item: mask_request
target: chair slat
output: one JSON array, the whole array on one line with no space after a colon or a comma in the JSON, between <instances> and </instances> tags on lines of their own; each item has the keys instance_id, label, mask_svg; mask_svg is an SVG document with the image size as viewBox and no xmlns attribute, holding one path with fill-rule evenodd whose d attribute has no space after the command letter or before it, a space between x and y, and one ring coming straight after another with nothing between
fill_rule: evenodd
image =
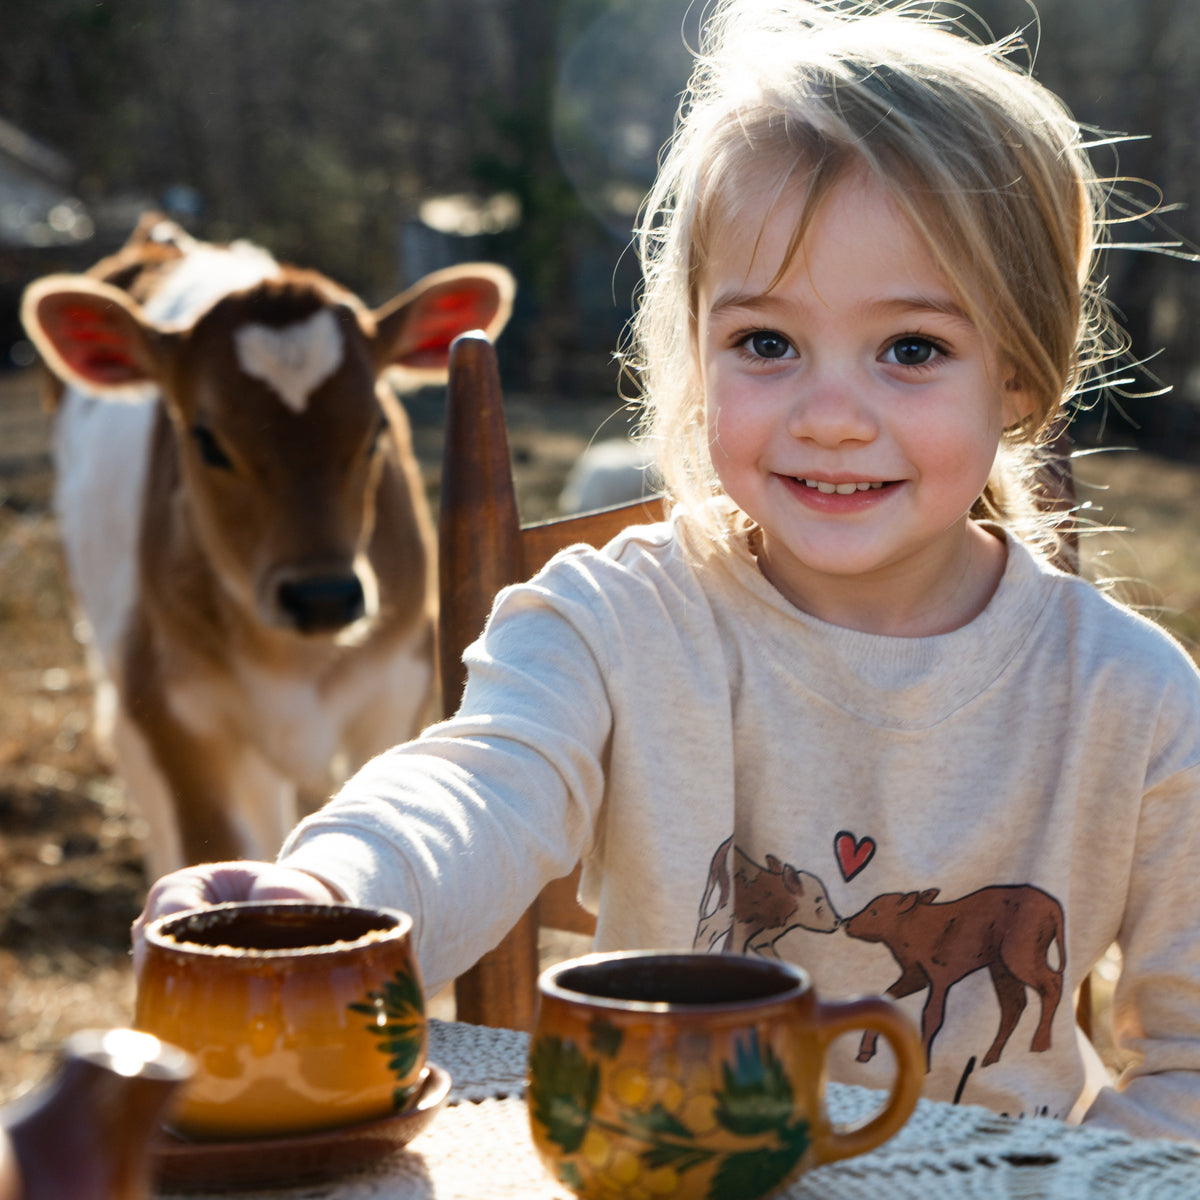
<instances>
[{"instance_id":1,"label":"chair slat","mask_svg":"<svg viewBox=\"0 0 1200 1200\"><path fill-rule=\"evenodd\" d=\"M561 548L579 542L600 546L629 525L661 519L664 507L661 500L652 500L521 528L517 507L495 350L482 332L461 335L451 347L439 520L439 666L444 710L448 715L458 709L466 679L461 654L481 632L496 593L506 585L530 577ZM539 925L586 934L594 933L595 919L576 902L579 867L570 875L549 885L505 939L455 982L457 1018L469 1022L522 1029L531 1028L536 996Z\"/></svg>"},{"instance_id":2,"label":"chair slat","mask_svg":"<svg viewBox=\"0 0 1200 1200\"><path fill-rule=\"evenodd\" d=\"M631 503L555 520L524 526L521 532L526 577L532 576L558 551L568 546L581 543L600 547L631 525L651 523L664 519L667 507L661 497L649 497Z\"/></svg>"}]
</instances>

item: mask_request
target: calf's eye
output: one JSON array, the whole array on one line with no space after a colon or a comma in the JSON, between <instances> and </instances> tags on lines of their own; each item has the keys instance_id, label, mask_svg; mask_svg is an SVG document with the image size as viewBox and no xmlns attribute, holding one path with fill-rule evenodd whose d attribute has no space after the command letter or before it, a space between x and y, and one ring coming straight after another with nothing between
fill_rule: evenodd
<instances>
[{"instance_id":1,"label":"calf's eye","mask_svg":"<svg viewBox=\"0 0 1200 1200\"><path fill-rule=\"evenodd\" d=\"M206 426L196 424L190 432L202 459L206 464L220 469L231 470L233 466L232 462L224 451L215 435Z\"/></svg>"}]
</instances>

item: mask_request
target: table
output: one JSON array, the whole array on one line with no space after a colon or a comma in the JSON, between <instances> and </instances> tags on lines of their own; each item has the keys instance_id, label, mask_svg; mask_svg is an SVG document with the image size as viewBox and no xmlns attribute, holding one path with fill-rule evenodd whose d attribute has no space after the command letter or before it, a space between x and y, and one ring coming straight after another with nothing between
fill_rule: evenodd
<instances>
[{"instance_id":1,"label":"table","mask_svg":"<svg viewBox=\"0 0 1200 1200\"><path fill-rule=\"evenodd\" d=\"M1009 1119L975 1106L954 1106L922 1100L902 1132L874 1152L813 1170L781 1194L779 1200L1015 1200L1196 1200L1200 1195L1200 1145L1164 1140L1141 1140L1101 1128L1067 1126L1049 1118ZM523 1091L528 1038L525 1034L451 1022L430 1022L430 1058L447 1069L454 1080L449 1106L405 1150L365 1171L323 1185L222 1194L230 1200L573 1200L543 1169L530 1141ZM830 1083L827 1097L832 1118L839 1123L859 1119L878 1105L881 1094L857 1087ZM178 1193L159 1193L160 1200L177 1200Z\"/></svg>"}]
</instances>

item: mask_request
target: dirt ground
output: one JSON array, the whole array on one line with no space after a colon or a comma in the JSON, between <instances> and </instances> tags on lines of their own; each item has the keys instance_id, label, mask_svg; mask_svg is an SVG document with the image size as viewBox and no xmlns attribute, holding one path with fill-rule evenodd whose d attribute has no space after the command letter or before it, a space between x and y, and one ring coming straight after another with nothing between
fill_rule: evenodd
<instances>
[{"instance_id":1,"label":"dirt ground","mask_svg":"<svg viewBox=\"0 0 1200 1200\"><path fill-rule=\"evenodd\" d=\"M128 929L144 896L140 825L89 734L91 690L82 649L74 636L72 608L52 508L49 427L32 373L0 374L0 993L0 1105L25 1092L48 1072L62 1039L77 1029L129 1024L134 990L128 962ZM1086 493L1105 506L1109 520L1127 520L1142 531L1137 537L1098 541L1108 572L1153 580L1157 594L1141 589L1138 599L1158 604L1185 637L1200 634L1200 565L1192 534L1200 471L1130 453L1085 458L1078 466ZM566 469L615 404L575 405L570 411L540 412L517 399L509 404L513 450L524 517L549 516ZM436 397L413 406L417 440L432 492L436 485L440 401ZM620 416L603 433L621 430Z\"/></svg>"}]
</instances>

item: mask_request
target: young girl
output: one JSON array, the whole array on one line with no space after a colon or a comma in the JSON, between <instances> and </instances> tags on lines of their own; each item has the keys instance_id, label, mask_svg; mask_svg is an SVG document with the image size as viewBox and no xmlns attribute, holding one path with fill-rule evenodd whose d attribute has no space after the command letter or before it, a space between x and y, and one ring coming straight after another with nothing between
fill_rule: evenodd
<instances>
[{"instance_id":1,"label":"young girl","mask_svg":"<svg viewBox=\"0 0 1200 1200\"><path fill-rule=\"evenodd\" d=\"M290 838L278 862L193 868L158 882L141 921L198 903L285 895L390 905L414 914L426 983L437 988L498 941L545 883L584 860L583 901L598 913L597 948L677 947L778 955L805 965L824 995L889 991L919 1022L928 1058L927 1094L1008 1112L1105 1121L1142 1134L1200 1137L1200 679L1185 654L1163 633L1049 563L1054 540L1036 525L1032 490L1037 445L1103 351L1102 305L1088 283L1100 237L1100 192L1075 124L1052 96L1003 57L906 6L855 11L814 0L728 0L715 16L640 239L646 286L635 328L652 441L675 508L668 523L631 529L601 551L576 547L498 598L486 630L467 656L470 678L459 714L372 762ZM1114 1088L1074 1023L1072 995L1114 940L1125 956L1114 1008L1118 1040L1142 1061ZM879 1087L888 1073L869 1037L844 1048L836 1077Z\"/></svg>"}]
</instances>

